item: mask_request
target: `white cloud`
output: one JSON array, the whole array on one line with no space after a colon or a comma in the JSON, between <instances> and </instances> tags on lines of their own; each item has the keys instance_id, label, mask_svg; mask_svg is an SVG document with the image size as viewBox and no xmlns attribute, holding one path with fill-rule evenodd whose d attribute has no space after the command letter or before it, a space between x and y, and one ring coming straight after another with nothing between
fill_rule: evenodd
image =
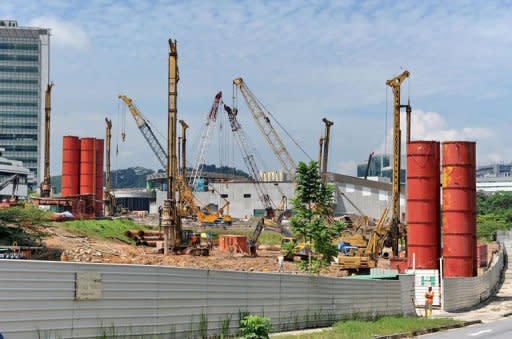
<instances>
[{"instance_id":1,"label":"white cloud","mask_svg":"<svg viewBox=\"0 0 512 339\"><path fill-rule=\"evenodd\" d=\"M42 16L33 19L29 22L29 26L33 26L51 29L51 43L57 46L79 49L84 49L90 44L89 38L85 30L80 26L70 21L63 20L50 16Z\"/></svg>"},{"instance_id":2,"label":"white cloud","mask_svg":"<svg viewBox=\"0 0 512 339\"><path fill-rule=\"evenodd\" d=\"M502 162L503 161L509 161L510 157L507 153L507 148L499 146L499 139L496 138L496 134L493 129L486 127L462 126L457 128L451 127L445 118L440 113L434 112L427 112L420 110L413 110L411 114L411 140L433 140L442 142L445 141L477 141L477 160L479 164ZM405 150L405 138L406 124L405 119L402 115L401 124L403 142L401 150ZM392 153L392 128L388 128L387 153ZM385 145L381 144L377 152L385 152Z\"/></svg>"},{"instance_id":3,"label":"white cloud","mask_svg":"<svg viewBox=\"0 0 512 339\"><path fill-rule=\"evenodd\" d=\"M357 164L356 162L352 160L347 160L349 161L341 161L338 163L338 167L336 170L340 173L342 174L355 176L357 173Z\"/></svg>"},{"instance_id":4,"label":"white cloud","mask_svg":"<svg viewBox=\"0 0 512 339\"><path fill-rule=\"evenodd\" d=\"M413 137L417 139L477 139L480 159L512 159L505 151L511 143L508 90L512 85L512 65L509 61L512 50L510 27L512 7L505 4L489 5L485 2L455 2L433 5L429 2L404 1L385 6L371 2L259 2L179 2L166 0L129 2L100 0L85 2L46 1L25 1L21 4L7 1L0 9L0 17L35 18L19 24L52 27L52 45L82 50L94 43L94 53L76 53L72 61L59 47L52 55L52 78L58 86L54 98L55 113L66 114L74 111L115 112L117 94L124 93L135 98L148 118L156 125L166 126L166 74L167 37L178 38L180 59L179 115L191 123L191 140L195 137L217 90L223 90L228 101L234 76L243 76L258 97L290 130L309 131L324 115L336 122L331 155L332 165L344 163L343 171L354 171L355 161L364 161L369 151L382 142L384 118L376 115L385 110L385 82L403 66L411 71L411 80L403 89L406 94L410 85L413 104L443 113L415 112L413 119ZM84 135L102 134L102 117L97 125L84 123L84 117L78 116L76 121L54 120L61 130L71 129L69 124L82 126ZM263 150L270 168L278 166L252 122L244 120L244 128ZM317 152L317 129L313 132L296 133L294 137L314 156ZM479 110L493 110L493 116L482 125ZM147 148L142 141L133 147L140 154L147 154ZM51 160L59 163L60 151L56 150ZM121 167L129 161L120 159ZM288 145L293 154L293 145Z\"/></svg>"}]
</instances>

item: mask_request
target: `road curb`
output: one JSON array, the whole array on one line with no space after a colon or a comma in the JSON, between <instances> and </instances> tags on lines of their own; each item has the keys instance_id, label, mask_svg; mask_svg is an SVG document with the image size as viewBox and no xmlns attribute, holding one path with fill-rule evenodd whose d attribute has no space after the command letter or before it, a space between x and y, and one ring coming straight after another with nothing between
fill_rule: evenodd
<instances>
[{"instance_id":1,"label":"road curb","mask_svg":"<svg viewBox=\"0 0 512 339\"><path fill-rule=\"evenodd\" d=\"M421 335L429 334L456 328L460 328L482 323L482 320L475 320L473 321L467 321L460 324L448 325L427 329L395 334L382 336L374 336L373 339L397 339L415 337ZM512 316L512 311L511 314Z\"/></svg>"}]
</instances>

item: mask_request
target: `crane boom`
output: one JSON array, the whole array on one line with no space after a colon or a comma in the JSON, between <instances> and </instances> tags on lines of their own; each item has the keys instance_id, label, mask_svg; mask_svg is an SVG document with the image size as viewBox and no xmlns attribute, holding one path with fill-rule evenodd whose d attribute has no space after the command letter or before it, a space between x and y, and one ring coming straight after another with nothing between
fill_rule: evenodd
<instances>
[{"instance_id":1,"label":"crane boom","mask_svg":"<svg viewBox=\"0 0 512 339\"><path fill-rule=\"evenodd\" d=\"M272 125L268 116L259 103L257 99L244 82L242 78L235 78L233 84L240 90L249 109L258 127L284 170L290 179L294 179L296 172L296 164L277 132Z\"/></svg>"},{"instance_id":2,"label":"crane boom","mask_svg":"<svg viewBox=\"0 0 512 339\"><path fill-rule=\"evenodd\" d=\"M242 129L242 128L236 117L237 113L236 109L231 109L228 105L224 105L224 108L228 116L232 131L236 136L237 142L242 152L244 162L253 180L260 200L264 208L268 211L273 210L273 204L268 194L262 184L259 175L260 172L250 148L247 137Z\"/></svg>"},{"instance_id":3,"label":"crane boom","mask_svg":"<svg viewBox=\"0 0 512 339\"><path fill-rule=\"evenodd\" d=\"M168 158L167 154L143 116L133 102L132 99L124 95L119 95L119 97L128 107L139 129L145 138L163 168L167 167ZM202 213L201 208L197 205L196 200L190 187L186 182L184 178L178 176L174 179L176 188L180 193L180 198L184 205L181 212L196 216L201 221L205 220L209 215ZM221 208L220 213L214 214L219 217L226 216L223 212L223 208ZM224 208L230 204L226 199ZM214 217L210 217L211 220Z\"/></svg>"},{"instance_id":4,"label":"crane boom","mask_svg":"<svg viewBox=\"0 0 512 339\"><path fill-rule=\"evenodd\" d=\"M222 99L222 92L218 92L214 99L206 121L201 138L199 149L194 167L190 177L189 182L193 188L195 186L197 181L201 174L206 158L206 154L208 147L210 143L210 136L212 128L216 120L217 113Z\"/></svg>"},{"instance_id":5,"label":"crane boom","mask_svg":"<svg viewBox=\"0 0 512 339\"><path fill-rule=\"evenodd\" d=\"M149 145L153 152L156 156L163 169L167 167L168 156L166 152L156 137L151 128L142 114L133 102L132 99L124 95L117 96L127 105L139 129Z\"/></svg>"}]
</instances>

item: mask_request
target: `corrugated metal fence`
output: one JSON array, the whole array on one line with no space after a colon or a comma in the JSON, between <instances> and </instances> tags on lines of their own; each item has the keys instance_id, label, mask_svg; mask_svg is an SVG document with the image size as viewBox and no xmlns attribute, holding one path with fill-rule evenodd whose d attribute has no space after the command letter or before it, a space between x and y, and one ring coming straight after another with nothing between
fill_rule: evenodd
<instances>
[{"instance_id":1,"label":"corrugated metal fence","mask_svg":"<svg viewBox=\"0 0 512 339\"><path fill-rule=\"evenodd\" d=\"M504 252L503 249L493 259L492 266L481 276L469 278L447 278L443 280L444 286L444 310L451 311L466 309L476 305L485 300L495 293L500 280L504 265Z\"/></svg>"},{"instance_id":2,"label":"corrugated metal fence","mask_svg":"<svg viewBox=\"0 0 512 339\"><path fill-rule=\"evenodd\" d=\"M203 270L150 266L70 263L11 260L1 260L0 265L0 331L6 339L15 338L85 338L101 336L121 336L140 335L160 338L177 337L195 337L207 333L211 335L237 331L241 311L271 317L274 331L329 325L336 320L356 315L371 316L386 314L410 314L415 311L412 304L413 276L400 276L400 280L358 280L281 274ZM77 272L95 272L101 275L100 288L101 298L97 300L75 300L75 288Z\"/></svg>"}]
</instances>

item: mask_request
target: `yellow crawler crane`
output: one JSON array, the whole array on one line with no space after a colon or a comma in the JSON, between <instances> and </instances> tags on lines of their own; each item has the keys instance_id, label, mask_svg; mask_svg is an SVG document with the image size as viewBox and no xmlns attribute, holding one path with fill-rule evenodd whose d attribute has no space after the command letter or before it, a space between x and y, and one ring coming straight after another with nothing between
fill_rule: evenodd
<instances>
[{"instance_id":1,"label":"yellow crawler crane","mask_svg":"<svg viewBox=\"0 0 512 339\"><path fill-rule=\"evenodd\" d=\"M203 213L197 203L192 190L188 184L183 180L186 170L182 164L182 171L181 175L177 175L174 179L175 184L179 192L179 196L181 201L180 205L180 215L183 217L196 217L199 222L204 223L208 223L219 222L219 219L222 219L224 223L231 224L232 220L228 210L229 203L226 199L226 204L218 212L211 214L207 213ZM118 96L127 106L139 129L161 165L165 169L168 159L168 155L155 135L146 119L130 97L123 95ZM186 145L182 142L182 155L185 159L182 163L186 163ZM183 135L188 126L183 120L181 120L182 132ZM225 214L223 210L227 210Z\"/></svg>"}]
</instances>

